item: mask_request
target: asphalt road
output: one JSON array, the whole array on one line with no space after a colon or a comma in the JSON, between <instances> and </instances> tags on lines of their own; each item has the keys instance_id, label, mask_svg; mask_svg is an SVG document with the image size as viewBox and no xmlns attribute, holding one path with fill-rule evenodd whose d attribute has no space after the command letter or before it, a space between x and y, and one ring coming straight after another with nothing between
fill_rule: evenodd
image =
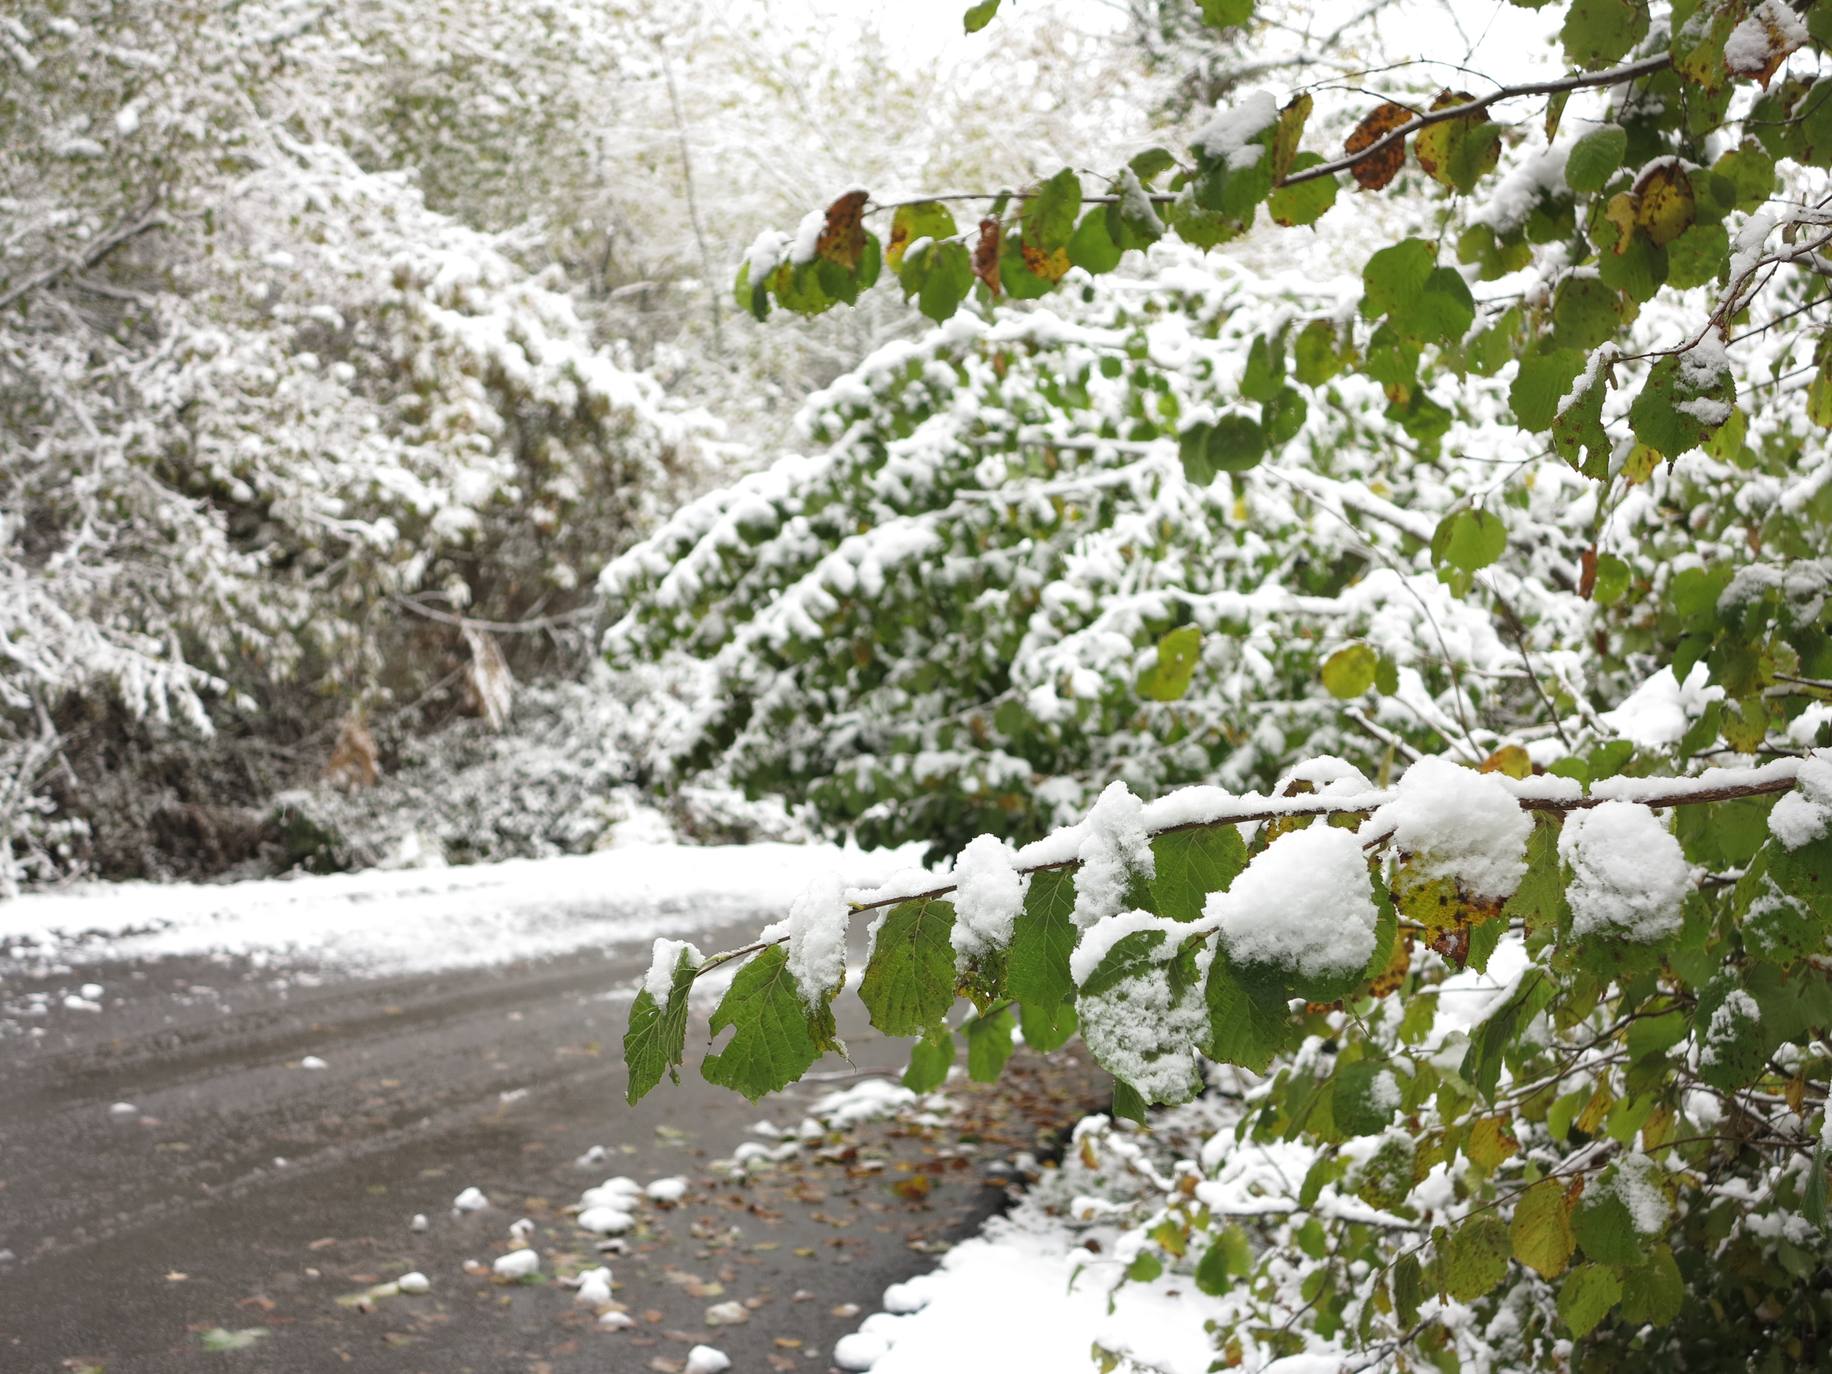
<instances>
[{"instance_id":1,"label":"asphalt road","mask_svg":"<svg viewBox=\"0 0 1832 1374\"><path fill-rule=\"evenodd\" d=\"M758 1107L697 1080L693 1050L707 1040L702 1007L689 1031L690 1073L627 1109L620 1049L629 993L647 953L632 949L436 975L371 979L244 960L169 959L138 967L104 963L44 974L0 962L0 988L9 996L100 983L100 1012L54 1002L38 1033L0 1037L0 1370L147 1374L242 1369L274 1374L345 1369L419 1374L679 1370L694 1342L724 1349L737 1373L828 1369L833 1343L876 1306L884 1286L931 1267L934 1254L1004 1203L1010 1178L999 1163L1047 1142L1101 1098L1100 1075L1070 1057L1017 1057L996 1089L960 1088L958 1114L927 1122L883 1121L832 1134L782 1166L736 1181L712 1169L767 1119L794 1128L815 1098L867 1071L901 1066L906 1049L842 1018L854 1063L829 1058L812 1083ZM596 1241L566 1215L582 1190L613 1174L690 1179L682 1206L645 1208L622 1253L606 1256L629 1328L607 1331L558 1279L600 1259ZM542 1258L542 1279L506 1284L487 1270L522 1217ZM412 1269L432 1280L427 1295L360 1296ZM755 921L704 933L701 948L719 948L757 928ZM736 1301L748 1315L740 1324L708 1326L708 1308ZM474 1185L493 1205L461 1216L451 1200ZM577 1163L593 1145L605 1148L602 1163Z\"/></svg>"}]
</instances>

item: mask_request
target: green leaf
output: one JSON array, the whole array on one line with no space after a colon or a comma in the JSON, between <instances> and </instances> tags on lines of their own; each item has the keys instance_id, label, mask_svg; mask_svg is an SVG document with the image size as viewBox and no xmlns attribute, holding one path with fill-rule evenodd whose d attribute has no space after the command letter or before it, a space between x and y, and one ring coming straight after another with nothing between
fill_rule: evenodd
<instances>
[{"instance_id":1,"label":"green leaf","mask_svg":"<svg viewBox=\"0 0 1832 1374\"><path fill-rule=\"evenodd\" d=\"M1454 1300L1466 1303L1475 1301L1492 1291L1506 1275L1510 1252L1509 1232L1500 1220L1491 1215L1480 1215L1461 1224L1450 1236L1443 1253L1443 1279L1445 1289Z\"/></svg>"},{"instance_id":2,"label":"green leaf","mask_svg":"<svg viewBox=\"0 0 1832 1374\"><path fill-rule=\"evenodd\" d=\"M929 319L940 322L950 318L971 290L974 282L971 254L963 244L955 242L935 244L924 254L927 268L918 297L919 310Z\"/></svg>"},{"instance_id":3,"label":"green leaf","mask_svg":"<svg viewBox=\"0 0 1832 1374\"><path fill-rule=\"evenodd\" d=\"M1214 954L1204 995L1209 1014L1209 1042L1204 1052L1216 1062L1237 1064L1256 1072L1264 1072L1275 1056L1293 1043L1298 1031L1290 1012L1287 988L1261 970L1240 970L1231 966L1224 952L1218 949Z\"/></svg>"},{"instance_id":4,"label":"green leaf","mask_svg":"<svg viewBox=\"0 0 1832 1374\"><path fill-rule=\"evenodd\" d=\"M1033 1004L1027 1003L1020 1007L1020 1030L1026 1044L1040 1053L1048 1053L1067 1043L1077 1033L1078 1021L1073 1005L1068 1003L1059 1004L1049 1011L1039 1011Z\"/></svg>"},{"instance_id":5,"label":"green leaf","mask_svg":"<svg viewBox=\"0 0 1832 1374\"><path fill-rule=\"evenodd\" d=\"M888 1035L918 1035L942 1024L955 999L954 956L950 940L955 913L950 901L929 898L900 904L888 912L874 939L871 958L860 983L859 996L868 1009L871 1026Z\"/></svg>"},{"instance_id":6,"label":"green leaf","mask_svg":"<svg viewBox=\"0 0 1832 1374\"><path fill-rule=\"evenodd\" d=\"M1377 1060L1359 1060L1339 1070L1335 1077L1333 1104L1334 1121L1338 1131L1345 1137L1374 1135L1384 1131L1391 1122L1398 1100L1398 1088L1393 1071L1385 1062Z\"/></svg>"},{"instance_id":7,"label":"green leaf","mask_svg":"<svg viewBox=\"0 0 1832 1374\"><path fill-rule=\"evenodd\" d=\"M1728 231L1722 223L1706 224L1690 225L1668 248L1668 284L1676 288L1685 289L1719 281L1727 272L1730 252Z\"/></svg>"},{"instance_id":8,"label":"green leaf","mask_svg":"<svg viewBox=\"0 0 1832 1374\"><path fill-rule=\"evenodd\" d=\"M1179 700L1187 693L1200 659L1202 633L1200 627L1190 624L1172 629L1159 640L1155 663L1140 676L1138 687L1140 694L1148 699L1163 702Z\"/></svg>"},{"instance_id":9,"label":"green leaf","mask_svg":"<svg viewBox=\"0 0 1832 1374\"><path fill-rule=\"evenodd\" d=\"M963 27L965 32L969 34L978 32L986 27L999 10L1002 0L980 0L963 13Z\"/></svg>"},{"instance_id":10,"label":"green leaf","mask_svg":"<svg viewBox=\"0 0 1832 1374\"><path fill-rule=\"evenodd\" d=\"M799 1079L833 1041L832 1012L810 1014L788 967L785 949L775 944L758 955L739 971L711 1018L710 1031L715 1038L729 1025L735 1033L722 1052L706 1056L701 1073L708 1082L734 1089L754 1101Z\"/></svg>"},{"instance_id":11,"label":"green leaf","mask_svg":"<svg viewBox=\"0 0 1832 1374\"><path fill-rule=\"evenodd\" d=\"M205 1351L216 1353L232 1352L251 1348L260 1341L271 1336L272 1332L266 1328L248 1328L231 1330L218 1326L202 1333L199 1338L200 1344Z\"/></svg>"},{"instance_id":12,"label":"green leaf","mask_svg":"<svg viewBox=\"0 0 1832 1374\"><path fill-rule=\"evenodd\" d=\"M1097 204L1083 215L1068 245L1068 254L1071 264L1094 274L1102 274L1112 271L1122 259L1123 252L1110 235L1107 206Z\"/></svg>"},{"instance_id":13,"label":"green leaf","mask_svg":"<svg viewBox=\"0 0 1832 1374\"><path fill-rule=\"evenodd\" d=\"M1543 971L1536 968L1526 973L1507 1000L1475 1029L1461 1067L1462 1076L1492 1102L1506 1048L1512 1044L1519 1030L1527 1024L1551 1001L1554 991L1552 982Z\"/></svg>"},{"instance_id":14,"label":"green leaf","mask_svg":"<svg viewBox=\"0 0 1832 1374\"><path fill-rule=\"evenodd\" d=\"M1422 1267L1415 1253L1407 1252L1393 1266L1392 1282L1394 1305L1403 1325L1409 1327L1416 1324L1423 1296L1422 1279Z\"/></svg>"},{"instance_id":15,"label":"green leaf","mask_svg":"<svg viewBox=\"0 0 1832 1374\"><path fill-rule=\"evenodd\" d=\"M1159 915L1180 922L1193 921L1201 917L1208 894L1226 890L1247 864L1246 846L1235 827L1227 825L1158 834L1151 843L1156 869L1149 886L1153 910Z\"/></svg>"},{"instance_id":16,"label":"green leaf","mask_svg":"<svg viewBox=\"0 0 1832 1374\"><path fill-rule=\"evenodd\" d=\"M1649 30L1648 6L1635 0L1572 0L1560 33L1567 56L1572 63L1587 70L1610 66L1626 56Z\"/></svg>"},{"instance_id":17,"label":"green leaf","mask_svg":"<svg viewBox=\"0 0 1832 1374\"><path fill-rule=\"evenodd\" d=\"M1603 1264L1630 1266L1641 1262L1646 1238L1637 1234L1633 1215L1622 1197L1604 1179L1587 1187L1572 1215L1573 1231L1587 1258Z\"/></svg>"},{"instance_id":18,"label":"green leaf","mask_svg":"<svg viewBox=\"0 0 1832 1374\"><path fill-rule=\"evenodd\" d=\"M1427 240L1413 238L1384 248L1371 255L1363 270L1364 296L1360 310L1369 319L1384 314L1399 333L1421 341L1459 342L1475 318L1475 303L1467 285L1455 269L1436 267L1436 246Z\"/></svg>"},{"instance_id":19,"label":"green leaf","mask_svg":"<svg viewBox=\"0 0 1832 1374\"><path fill-rule=\"evenodd\" d=\"M967 1041L969 1075L972 1081L980 1083L996 1082L1014 1050L1012 1034L1015 1022L1009 1008L1001 1007L989 1014L978 1016L968 1022L964 1029Z\"/></svg>"},{"instance_id":20,"label":"green leaf","mask_svg":"<svg viewBox=\"0 0 1832 1374\"><path fill-rule=\"evenodd\" d=\"M677 957L666 1005L658 1006L647 988L639 990L633 1004L623 1046L628 1077L627 1101L632 1106L657 1085L664 1073L678 1081L677 1067L683 1062L689 996L698 967L684 948Z\"/></svg>"},{"instance_id":21,"label":"green leaf","mask_svg":"<svg viewBox=\"0 0 1832 1374\"><path fill-rule=\"evenodd\" d=\"M1431 551L1434 562L1469 572L1475 572L1496 562L1506 548L1506 530L1500 518L1485 510L1466 509L1455 512L1440 522L1432 539Z\"/></svg>"},{"instance_id":22,"label":"green leaf","mask_svg":"<svg viewBox=\"0 0 1832 1374\"><path fill-rule=\"evenodd\" d=\"M1516 1202L1509 1233L1514 1257L1546 1279L1555 1278L1565 1270L1576 1248L1576 1242L1565 1200L1564 1189L1553 1180L1542 1180L1526 1190Z\"/></svg>"},{"instance_id":23,"label":"green leaf","mask_svg":"<svg viewBox=\"0 0 1832 1374\"><path fill-rule=\"evenodd\" d=\"M1251 18L1255 0L1199 0L1203 19L1209 26L1219 28L1232 28L1245 24Z\"/></svg>"},{"instance_id":24,"label":"green leaf","mask_svg":"<svg viewBox=\"0 0 1832 1374\"><path fill-rule=\"evenodd\" d=\"M1082 197L1080 181L1073 169L1064 168L1040 186L1034 195L1025 201L1021 219L1023 245L1045 253L1067 246L1074 231Z\"/></svg>"},{"instance_id":25,"label":"green leaf","mask_svg":"<svg viewBox=\"0 0 1832 1374\"><path fill-rule=\"evenodd\" d=\"M1259 424L1247 416L1237 413L1221 415L1214 423L1197 423L1180 435L1180 455L1186 476L1194 485L1207 486L1220 472L1237 473L1248 471L1260 462L1266 451L1265 435Z\"/></svg>"},{"instance_id":26,"label":"green leaf","mask_svg":"<svg viewBox=\"0 0 1832 1374\"><path fill-rule=\"evenodd\" d=\"M1600 191L1622 163L1627 151L1628 137L1626 130L1617 125L1605 125L1587 134L1572 147L1566 163L1565 178L1570 189L1581 194Z\"/></svg>"},{"instance_id":27,"label":"green leaf","mask_svg":"<svg viewBox=\"0 0 1832 1374\"><path fill-rule=\"evenodd\" d=\"M1560 1288L1557 1303L1560 1318L1575 1337L1582 1338L1593 1330L1622 1297L1621 1284L1614 1272L1604 1265L1585 1264L1572 1271Z\"/></svg>"},{"instance_id":28,"label":"green leaf","mask_svg":"<svg viewBox=\"0 0 1832 1374\"><path fill-rule=\"evenodd\" d=\"M1521 428L1541 433L1551 428L1558 412L1558 404L1587 363L1584 354L1573 347L1529 354L1521 358L1518 373L1510 388L1509 403Z\"/></svg>"},{"instance_id":29,"label":"green leaf","mask_svg":"<svg viewBox=\"0 0 1832 1374\"><path fill-rule=\"evenodd\" d=\"M1312 225L1332 208L1341 186L1336 176L1328 175L1289 185L1276 186L1268 199L1269 212L1274 222L1287 227ZM1325 160L1317 153L1306 151L1295 154L1290 171L1296 173L1321 163Z\"/></svg>"},{"instance_id":30,"label":"green leaf","mask_svg":"<svg viewBox=\"0 0 1832 1374\"><path fill-rule=\"evenodd\" d=\"M1070 957L1079 935L1072 918L1075 900L1073 870L1059 869L1039 871L1030 877L1022 908L1016 920L1007 963L1007 990L1024 1005L1027 1042L1038 1043L1029 1027L1034 1019L1039 1026L1060 1027L1063 1012L1070 1015L1076 987L1070 971Z\"/></svg>"},{"instance_id":31,"label":"green leaf","mask_svg":"<svg viewBox=\"0 0 1832 1374\"><path fill-rule=\"evenodd\" d=\"M1282 347L1276 350L1265 334L1255 336L1250 345L1240 385L1240 393L1248 399L1264 403L1271 400L1279 394L1283 384L1284 368Z\"/></svg>"},{"instance_id":32,"label":"green leaf","mask_svg":"<svg viewBox=\"0 0 1832 1374\"><path fill-rule=\"evenodd\" d=\"M903 1085L916 1093L926 1093L940 1087L945 1081L956 1054L955 1040L952 1032L944 1026L931 1031L912 1046L909 1063L902 1077Z\"/></svg>"},{"instance_id":33,"label":"green leaf","mask_svg":"<svg viewBox=\"0 0 1832 1374\"><path fill-rule=\"evenodd\" d=\"M1623 1289L1621 1315L1625 1322L1635 1326L1650 1324L1658 1326L1670 1324L1683 1310L1686 1296L1685 1283L1671 1250L1666 1244L1659 1244L1652 1248L1642 1263L1624 1272L1621 1277Z\"/></svg>"},{"instance_id":34,"label":"green leaf","mask_svg":"<svg viewBox=\"0 0 1832 1374\"><path fill-rule=\"evenodd\" d=\"M1340 700L1349 700L1361 695L1374 686L1379 666L1379 655L1371 646L1357 642L1336 651L1323 663L1321 670L1322 682L1331 695Z\"/></svg>"}]
</instances>

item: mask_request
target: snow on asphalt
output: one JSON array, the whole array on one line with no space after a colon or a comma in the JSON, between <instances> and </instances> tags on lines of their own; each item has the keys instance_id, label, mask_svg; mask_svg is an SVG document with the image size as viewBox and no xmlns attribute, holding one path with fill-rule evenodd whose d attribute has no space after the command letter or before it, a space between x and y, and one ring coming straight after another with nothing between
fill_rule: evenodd
<instances>
[{"instance_id":1,"label":"snow on asphalt","mask_svg":"<svg viewBox=\"0 0 1832 1374\"><path fill-rule=\"evenodd\" d=\"M564 954L582 948L639 945L658 936L700 931L746 913L773 920L813 879L833 873L850 886L873 886L916 865L916 848L868 852L849 847L764 843L726 846L639 845L582 855L453 868L380 871L213 884L92 884L0 902L0 956L79 963L223 954L391 975L437 971Z\"/></svg>"}]
</instances>

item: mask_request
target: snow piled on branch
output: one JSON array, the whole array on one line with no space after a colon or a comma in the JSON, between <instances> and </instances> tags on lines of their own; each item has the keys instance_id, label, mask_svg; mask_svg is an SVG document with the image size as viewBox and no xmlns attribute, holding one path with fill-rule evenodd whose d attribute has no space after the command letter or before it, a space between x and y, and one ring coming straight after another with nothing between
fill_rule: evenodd
<instances>
[{"instance_id":1,"label":"snow piled on branch","mask_svg":"<svg viewBox=\"0 0 1832 1374\"><path fill-rule=\"evenodd\" d=\"M1680 928L1683 903L1691 885L1691 871L1678 841L1654 811L1627 801L1607 801L1593 808L1578 811L1566 818L1558 842L1559 857L1573 872L1566 893L1571 909L1573 935L1607 934L1642 942L1657 940Z\"/></svg>"},{"instance_id":2,"label":"snow piled on branch","mask_svg":"<svg viewBox=\"0 0 1832 1374\"><path fill-rule=\"evenodd\" d=\"M1426 878L1451 877L1476 896L1502 900L1511 895L1526 872L1525 849L1533 824L1513 793L1493 774L1483 774L1435 756L1415 762L1399 781L1397 800L1382 808L1367 822L1366 832L1371 838L1391 829L1393 845L1417 859Z\"/></svg>"},{"instance_id":3,"label":"snow piled on branch","mask_svg":"<svg viewBox=\"0 0 1832 1374\"><path fill-rule=\"evenodd\" d=\"M1376 918L1367 858L1355 833L1320 821L1277 837L1233 882L1228 890L1208 895L1204 915L1216 924L1230 959L1239 964L1276 966L1310 977L1329 978L1363 970L1374 953Z\"/></svg>"},{"instance_id":4,"label":"snow piled on branch","mask_svg":"<svg viewBox=\"0 0 1832 1374\"><path fill-rule=\"evenodd\" d=\"M960 968L982 953L1007 948L1024 899L1023 881L1016 870L1016 854L1009 844L991 835L982 835L969 842L955 861L953 877L957 889L954 895L955 918L950 937Z\"/></svg>"}]
</instances>

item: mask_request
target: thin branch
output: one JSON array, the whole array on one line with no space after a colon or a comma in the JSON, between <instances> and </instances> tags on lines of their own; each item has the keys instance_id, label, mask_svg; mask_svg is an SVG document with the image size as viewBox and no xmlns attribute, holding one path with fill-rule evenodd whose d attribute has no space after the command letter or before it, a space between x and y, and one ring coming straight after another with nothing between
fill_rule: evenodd
<instances>
[{"instance_id":1,"label":"thin branch","mask_svg":"<svg viewBox=\"0 0 1832 1374\"><path fill-rule=\"evenodd\" d=\"M1671 65L1671 55L1663 53L1608 70L1549 81L1506 86L1485 97L1427 112L1395 128L1355 153L1291 173L1278 184L1282 186L1291 186L1347 170L1426 127L1453 119L1484 115L1490 105L1512 99L1623 84L1666 69Z\"/></svg>"},{"instance_id":2,"label":"thin branch","mask_svg":"<svg viewBox=\"0 0 1832 1374\"><path fill-rule=\"evenodd\" d=\"M128 242L148 232L169 226L169 222L162 216L144 212L139 218L123 224L101 238L84 253L48 268L0 296L0 312L29 293L73 272L85 271Z\"/></svg>"}]
</instances>

